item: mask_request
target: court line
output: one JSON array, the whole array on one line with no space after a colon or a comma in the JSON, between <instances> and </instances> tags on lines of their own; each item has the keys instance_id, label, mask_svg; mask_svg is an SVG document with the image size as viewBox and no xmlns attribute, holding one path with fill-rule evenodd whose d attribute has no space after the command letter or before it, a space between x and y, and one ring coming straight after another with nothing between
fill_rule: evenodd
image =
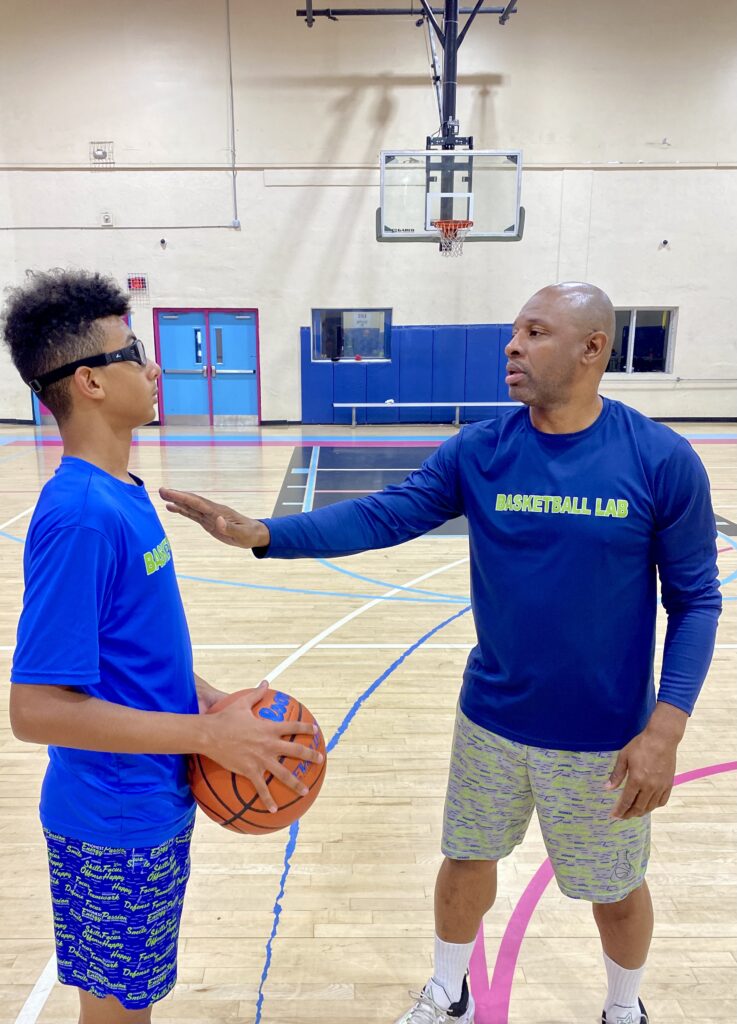
<instances>
[{"instance_id":1,"label":"court line","mask_svg":"<svg viewBox=\"0 0 737 1024\"><path fill-rule=\"evenodd\" d=\"M290 828L290 836L285 848L284 867L274 907L272 927L265 949L265 961L258 989L255 1024L260 1024L264 997L264 987L266 983L271 963L273 944L278 931L278 924L282 909L281 901L284 897L286 882L291 864L291 857L295 847L299 829L298 820ZM271 683L290 667L304 654L315 647L326 637L332 634L357 617L380 603L381 598L376 598L333 623L304 644L264 677ZM432 570L410 581L408 585L413 585L465 562L467 557ZM456 613L447 620L449 622L470 609L470 605L460 613ZM355 716L357 708L355 703L351 710ZM436 632L438 627L428 633L426 638ZM398 665L403 659L400 657L394 665ZM338 741L333 737L330 742Z\"/></svg>"},{"instance_id":2,"label":"court line","mask_svg":"<svg viewBox=\"0 0 737 1024\"><path fill-rule=\"evenodd\" d=\"M416 597L410 597L392 596L400 592L400 588L396 587L388 595L356 594L309 589L303 589L216 579L181 574L177 574L178 579L239 588L266 591L275 591L283 593L329 597L337 597L358 600L373 599L382 602L388 601L411 603L453 604L466 603L470 599L460 596L443 599Z\"/></svg>"},{"instance_id":3,"label":"court line","mask_svg":"<svg viewBox=\"0 0 737 1024\"><path fill-rule=\"evenodd\" d=\"M317 468L319 459L320 447L317 445L312 448L309 467L302 504L302 511L307 512L311 511L313 506L316 483Z\"/></svg>"},{"instance_id":4,"label":"court line","mask_svg":"<svg viewBox=\"0 0 737 1024\"><path fill-rule=\"evenodd\" d=\"M374 584L378 586L390 587L394 584L354 572L323 558L318 558L314 560L337 573L343 574L360 581ZM460 595L454 595L417 588L401 587L402 592L412 592L428 596L440 597L457 599ZM464 600L470 600L467 596Z\"/></svg>"},{"instance_id":5,"label":"court line","mask_svg":"<svg viewBox=\"0 0 737 1024\"><path fill-rule=\"evenodd\" d=\"M377 606L396 592L396 589L391 591L386 595L375 597L364 605L354 610L327 627L308 641L301 645L298 650L291 654L270 673L263 677L270 682L277 678L305 653L319 645L321 641L360 615ZM446 565L432 570L410 581L410 585L456 567L468 561L467 556Z\"/></svg>"},{"instance_id":6,"label":"court line","mask_svg":"<svg viewBox=\"0 0 737 1024\"><path fill-rule=\"evenodd\" d=\"M511 994L515 971L523 939L538 903L554 874L550 860L546 859L538 869L515 906L502 937L494 968L491 984L488 983L488 970L484 945L483 922L480 928L470 962L471 985L477 1009L476 1019L478 1024L508 1024ZM674 787L702 778L737 770L737 760L695 769L675 776Z\"/></svg>"},{"instance_id":7,"label":"court line","mask_svg":"<svg viewBox=\"0 0 737 1024\"><path fill-rule=\"evenodd\" d=\"M349 710L338 728L327 744L326 751L331 752L337 745L349 727L351 722L364 703L387 678L416 650L431 636L472 609L468 605L428 631L425 635L409 647L362 693ZM272 958L273 943L278 931L278 924L282 909L281 901L285 895L286 883L291 867L291 858L295 850L299 831L299 819L290 826L289 840L285 849L284 864L278 895L273 910L274 917L271 933L267 942L265 962L259 986L255 1019L253 1024L260 1024L264 1000L264 987L267 980Z\"/></svg>"},{"instance_id":8,"label":"court line","mask_svg":"<svg viewBox=\"0 0 737 1024\"><path fill-rule=\"evenodd\" d=\"M320 444L336 448L376 447L383 448L389 446L397 448L428 447L437 447L454 435L436 436L415 440L395 438L372 439L363 437L354 439L342 437L338 438L306 439L294 440L265 438L259 439L241 438L237 440L216 439L186 440L165 438L136 440L132 441L132 448L147 448L151 447L174 448L206 447L211 448L258 448L308 446L312 444ZM63 447L63 440L50 438L41 440L21 440L10 442L8 446L23 448L31 447L38 449ZM737 445L737 439L717 438L691 438L680 434L694 447L698 445Z\"/></svg>"},{"instance_id":9,"label":"court line","mask_svg":"<svg viewBox=\"0 0 737 1024\"><path fill-rule=\"evenodd\" d=\"M28 450L24 450L15 454L7 456L0 457L0 462L5 463L21 458L28 454Z\"/></svg>"},{"instance_id":10,"label":"court line","mask_svg":"<svg viewBox=\"0 0 737 1024\"><path fill-rule=\"evenodd\" d=\"M737 579L737 570L734 571L722 579L717 580L721 588ZM718 531L717 535L729 544L733 548L737 551L737 542L727 535Z\"/></svg>"},{"instance_id":11,"label":"court line","mask_svg":"<svg viewBox=\"0 0 737 1024\"><path fill-rule=\"evenodd\" d=\"M35 1024L47 1000L56 980L57 967L55 954L53 954L43 971L15 1020L15 1024Z\"/></svg>"},{"instance_id":12,"label":"court line","mask_svg":"<svg viewBox=\"0 0 737 1024\"><path fill-rule=\"evenodd\" d=\"M246 644L225 643L221 644L192 644L193 651L239 651L246 650L259 651L282 650L297 650L300 645L296 643L290 644L278 644L258 643ZM315 649L324 650L340 650L344 651L359 650L377 650L381 651L404 650L407 645L402 643L319 643ZM428 643L423 646L423 651L470 651L475 645L471 643ZM715 643L714 650L737 650L737 643ZM0 645L0 652L11 652L15 651L15 645ZM663 642L655 644L657 649L663 649Z\"/></svg>"},{"instance_id":13,"label":"court line","mask_svg":"<svg viewBox=\"0 0 737 1024\"><path fill-rule=\"evenodd\" d=\"M197 447L224 448L308 447L312 444L322 444L332 447L344 448L367 447L424 447L438 446L453 435L441 436L435 435L421 440L397 439L386 439L376 440L366 439L334 438L289 440L279 439L258 439L250 440L246 438L235 440L213 439L207 440L149 439L132 441L132 448L162 447L183 448ZM37 441L14 441L11 445L21 447L34 447L38 449L63 447L62 439L45 439ZM733 443L724 441L714 443Z\"/></svg>"},{"instance_id":14,"label":"court line","mask_svg":"<svg viewBox=\"0 0 737 1024\"><path fill-rule=\"evenodd\" d=\"M15 516L4 523L0 525L0 531L4 531L6 527L11 525L30 513L32 513L35 508L35 503L24 510L20 513Z\"/></svg>"}]
</instances>

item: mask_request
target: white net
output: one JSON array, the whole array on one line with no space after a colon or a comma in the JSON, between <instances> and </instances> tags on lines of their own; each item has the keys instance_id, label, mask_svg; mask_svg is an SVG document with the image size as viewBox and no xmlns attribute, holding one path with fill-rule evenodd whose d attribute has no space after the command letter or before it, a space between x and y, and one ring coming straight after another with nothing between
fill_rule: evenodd
<instances>
[{"instance_id":1,"label":"white net","mask_svg":"<svg viewBox=\"0 0 737 1024\"><path fill-rule=\"evenodd\" d=\"M443 256L450 257L462 256L464 240L469 230L473 225L473 221L467 220L437 220L431 222L433 227L439 232L440 251Z\"/></svg>"}]
</instances>

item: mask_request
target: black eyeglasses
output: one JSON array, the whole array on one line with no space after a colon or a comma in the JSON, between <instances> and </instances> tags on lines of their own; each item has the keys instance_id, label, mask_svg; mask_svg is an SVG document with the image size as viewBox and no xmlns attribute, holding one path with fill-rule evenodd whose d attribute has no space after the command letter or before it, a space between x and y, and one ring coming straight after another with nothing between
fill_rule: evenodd
<instances>
[{"instance_id":1,"label":"black eyeglasses","mask_svg":"<svg viewBox=\"0 0 737 1024\"><path fill-rule=\"evenodd\" d=\"M71 375L80 367L92 367L109 365L114 363L130 361L145 367L147 363L147 357L143 343L137 338L130 345L109 353L103 353L85 358L65 365L31 380L27 384L35 394L39 394L43 389L59 380Z\"/></svg>"}]
</instances>

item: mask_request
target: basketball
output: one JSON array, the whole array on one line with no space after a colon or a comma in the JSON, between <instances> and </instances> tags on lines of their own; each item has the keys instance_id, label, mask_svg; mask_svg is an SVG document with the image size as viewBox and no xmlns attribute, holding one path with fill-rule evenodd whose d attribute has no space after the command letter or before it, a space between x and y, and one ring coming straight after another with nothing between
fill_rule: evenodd
<instances>
[{"instance_id":1,"label":"basketball","mask_svg":"<svg viewBox=\"0 0 737 1024\"><path fill-rule=\"evenodd\" d=\"M286 827L303 815L313 803L319 793L325 776L326 750L323 734L320 730L311 740L308 735L284 735L290 740L313 746L323 754L323 763L302 762L292 758L281 758L282 763L293 774L299 773L302 782L310 791L303 797L272 776L267 776L266 782L278 808L275 814L269 812L249 779L228 770L204 755L190 755L189 760L189 783L198 806L210 818L231 831L257 835L275 832ZM252 709L253 714L272 721L296 721L315 723L314 716L297 700L283 692L267 689L265 695ZM238 691L217 702L208 709L207 714L218 712L239 698L244 691Z\"/></svg>"}]
</instances>

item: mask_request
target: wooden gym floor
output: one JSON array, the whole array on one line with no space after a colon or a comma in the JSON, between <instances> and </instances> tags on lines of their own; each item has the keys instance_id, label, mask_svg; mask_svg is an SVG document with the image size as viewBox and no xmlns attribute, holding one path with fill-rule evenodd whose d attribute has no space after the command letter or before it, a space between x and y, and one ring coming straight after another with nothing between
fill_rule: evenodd
<instances>
[{"instance_id":1,"label":"wooden gym floor","mask_svg":"<svg viewBox=\"0 0 737 1024\"><path fill-rule=\"evenodd\" d=\"M454 707L473 630L468 598L467 540L461 535L429 536L403 546L336 561L257 562L250 554L217 544L192 524L167 514L156 497L173 549L200 674L227 691L255 684L267 674L314 710L328 738L346 725L330 757L323 793L298 830L255 839L233 835L200 817L193 849L193 871L183 920L178 987L154 1012L155 1021L182 1024L221 1022L389 1024L408 1003L407 988L420 988L430 973L433 929L432 899ZM712 670L679 754L679 784L668 806L656 814L649 879L656 907L656 930L643 992L653 1024L693 1021L731 1024L737 1015L735 789L737 696L737 437L735 424L676 424L691 439L710 473L720 526L720 566L725 603ZM565 899L548 880L544 848L534 823L524 845L501 866L499 897L474 958L472 984L480 1005L477 1024L597 1021L605 988L599 945L589 906ZM152 496L162 483L202 492L255 516L270 515L280 500L319 502L321 476L293 473L295 448L351 450L368 442L398 446L397 470L416 465L414 450L449 435L452 427L405 426L373 428L271 428L233 435L150 429L141 430L130 468L144 478ZM76 992L53 984L52 931L44 848L36 810L46 751L16 742L7 724L7 686L0 715L0 925L0 1024L63 1024L76 1020ZM22 594L22 543L39 489L54 471L61 453L52 428L0 427L0 672L7 680Z\"/></svg>"}]
</instances>

